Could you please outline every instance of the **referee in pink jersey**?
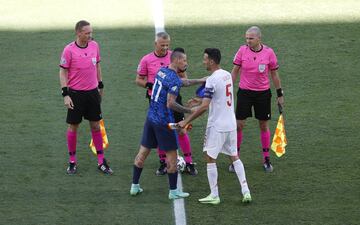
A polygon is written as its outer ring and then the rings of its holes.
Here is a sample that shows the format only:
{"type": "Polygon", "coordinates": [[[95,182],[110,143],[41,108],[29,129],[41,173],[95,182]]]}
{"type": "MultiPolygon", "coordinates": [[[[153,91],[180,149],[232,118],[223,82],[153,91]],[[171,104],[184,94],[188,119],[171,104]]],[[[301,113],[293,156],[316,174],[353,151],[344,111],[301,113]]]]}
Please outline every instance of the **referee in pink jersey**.
{"type": "MultiPolygon", "coordinates": [[[[252,26],[247,30],[245,35],[246,41],[246,45],[241,45],[233,60],[232,78],[234,83],[240,74],[239,89],[237,93],[236,118],[237,120],[237,140],[238,154],[240,154],[240,150],[246,118],[252,117],[252,108],[254,108],[255,118],[259,120],[260,135],[263,157],[263,167],[266,172],[273,172],[273,167],[270,161],[270,156],[269,152],[270,144],[270,138],[269,121],[271,118],[271,95],[269,73],[271,77],[277,94],[277,104],[283,106],[284,102],[283,92],[281,86],[281,82],[277,71],[279,67],[275,53],[271,48],[261,43],[261,30],[256,26],[252,26]]],[[[233,168],[231,164],[228,171],[233,172],[233,168]]]]}
{"type": "Polygon", "coordinates": [[[67,143],[69,155],[69,165],[67,169],[67,174],[75,174],[77,170],[76,145],[77,139],[77,130],[83,118],[89,120],[93,141],[96,148],[98,161],[98,169],[105,174],[112,174],[113,172],[107,163],[104,157],[103,146],[103,139],[101,134],[99,121],[102,119],[100,102],[104,86],[102,78],[100,63],[101,58],[98,44],[92,38],[92,28],[89,22],[82,20],[75,24],[76,40],[66,45],[62,53],[60,63],[60,83],[62,90],[62,95],[64,99],[64,105],[68,108],[66,122],[68,123],[67,136],[67,143]]]}

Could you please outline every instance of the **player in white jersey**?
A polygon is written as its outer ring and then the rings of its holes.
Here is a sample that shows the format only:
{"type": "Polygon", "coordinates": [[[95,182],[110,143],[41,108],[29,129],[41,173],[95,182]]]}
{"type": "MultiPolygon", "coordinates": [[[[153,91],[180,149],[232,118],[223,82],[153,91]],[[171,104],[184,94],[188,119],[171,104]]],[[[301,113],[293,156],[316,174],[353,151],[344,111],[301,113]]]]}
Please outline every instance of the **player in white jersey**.
{"type": "Polygon", "coordinates": [[[203,150],[206,154],[207,168],[207,174],[211,193],[206,197],[198,200],[199,202],[207,204],[219,204],[220,202],[217,180],[218,176],[216,160],[219,153],[223,153],[230,156],[234,166],[238,179],[240,183],[243,196],[243,202],[251,202],[251,196],[246,179],[244,167],[237,154],[237,144],[236,121],[233,103],[233,87],[232,78],[230,73],[220,68],[221,53],[219,49],[213,48],[207,48],[204,52],[203,62],[207,69],[211,74],[206,81],[204,97],[200,106],[197,106],[193,113],[189,115],[186,119],[178,123],[179,127],[184,127],[193,120],[200,116],[209,108],[208,120],[205,137],[203,150]]]}

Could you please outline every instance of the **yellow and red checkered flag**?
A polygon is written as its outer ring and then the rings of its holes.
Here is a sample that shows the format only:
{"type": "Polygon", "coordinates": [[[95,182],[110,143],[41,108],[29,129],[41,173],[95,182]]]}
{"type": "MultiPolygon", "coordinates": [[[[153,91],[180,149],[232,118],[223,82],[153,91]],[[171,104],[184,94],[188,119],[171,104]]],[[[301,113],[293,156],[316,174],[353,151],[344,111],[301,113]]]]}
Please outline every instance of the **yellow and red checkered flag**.
{"type": "Polygon", "coordinates": [[[278,157],[281,157],[284,153],[285,155],[285,148],[287,144],[287,141],[285,129],[284,120],[282,112],[282,108],[279,104],[279,110],[280,114],[277,125],[274,135],[273,140],[271,145],[271,149],[275,152],[278,157]]]}
{"type": "MultiPolygon", "coordinates": [[[[103,141],[103,149],[105,150],[109,145],[109,144],[105,128],[103,119],[101,119],[100,122],[100,129],[103,141]]],[[[89,146],[94,154],[97,155],[96,149],[94,143],[93,144],[93,139],[91,139],[89,146]]]]}

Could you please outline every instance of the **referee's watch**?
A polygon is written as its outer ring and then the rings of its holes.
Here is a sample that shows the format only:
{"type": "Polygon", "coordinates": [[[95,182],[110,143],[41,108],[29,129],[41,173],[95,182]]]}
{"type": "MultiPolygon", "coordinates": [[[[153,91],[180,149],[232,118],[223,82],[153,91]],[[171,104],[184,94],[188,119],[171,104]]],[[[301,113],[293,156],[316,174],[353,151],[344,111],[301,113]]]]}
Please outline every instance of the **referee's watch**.
{"type": "Polygon", "coordinates": [[[277,95],[277,97],[282,97],[284,93],[283,92],[282,88],[278,88],[280,89],[276,89],[277,95]]]}
{"type": "Polygon", "coordinates": [[[104,85],[102,81],[99,81],[98,84],[98,89],[103,89],[104,87],[104,85]]]}
{"type": "Polygon", "coordinates": [[[68,87],[63,87],[62,90],[62,96],[64,97],[69,95],[68,91],[68,87]]]}

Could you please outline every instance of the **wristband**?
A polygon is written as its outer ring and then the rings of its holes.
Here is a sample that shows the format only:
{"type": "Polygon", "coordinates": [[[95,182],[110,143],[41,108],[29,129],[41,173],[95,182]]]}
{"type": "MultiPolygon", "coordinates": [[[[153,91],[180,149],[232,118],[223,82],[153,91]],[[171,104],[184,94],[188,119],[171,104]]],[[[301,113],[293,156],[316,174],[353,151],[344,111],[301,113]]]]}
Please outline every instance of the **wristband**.
{"type": "Polygon", "coordinates": [[[147,82],[145,86],[146,89],[152,90],[153,86],[153,83],[147,82]]]}
{"type": "Polygon", "coordinates": [[[63,87],[62,90],[62,96],[64,97],[69,95],[68,91],[68,87],[63,87]]]}
{"type": "Polygon", "coordinates": [[[277,97],[282,97],[283,96],[283,92],[282,88],[278,88],[280,89],[276,89],[277,95],[277,97]]]}
{"type": "Polygon", "coordinates": [[[103,89],[104,87],[104,85],[102,81],[99,81],[98,83],[98,87],[99,89],[103,89]]]}

